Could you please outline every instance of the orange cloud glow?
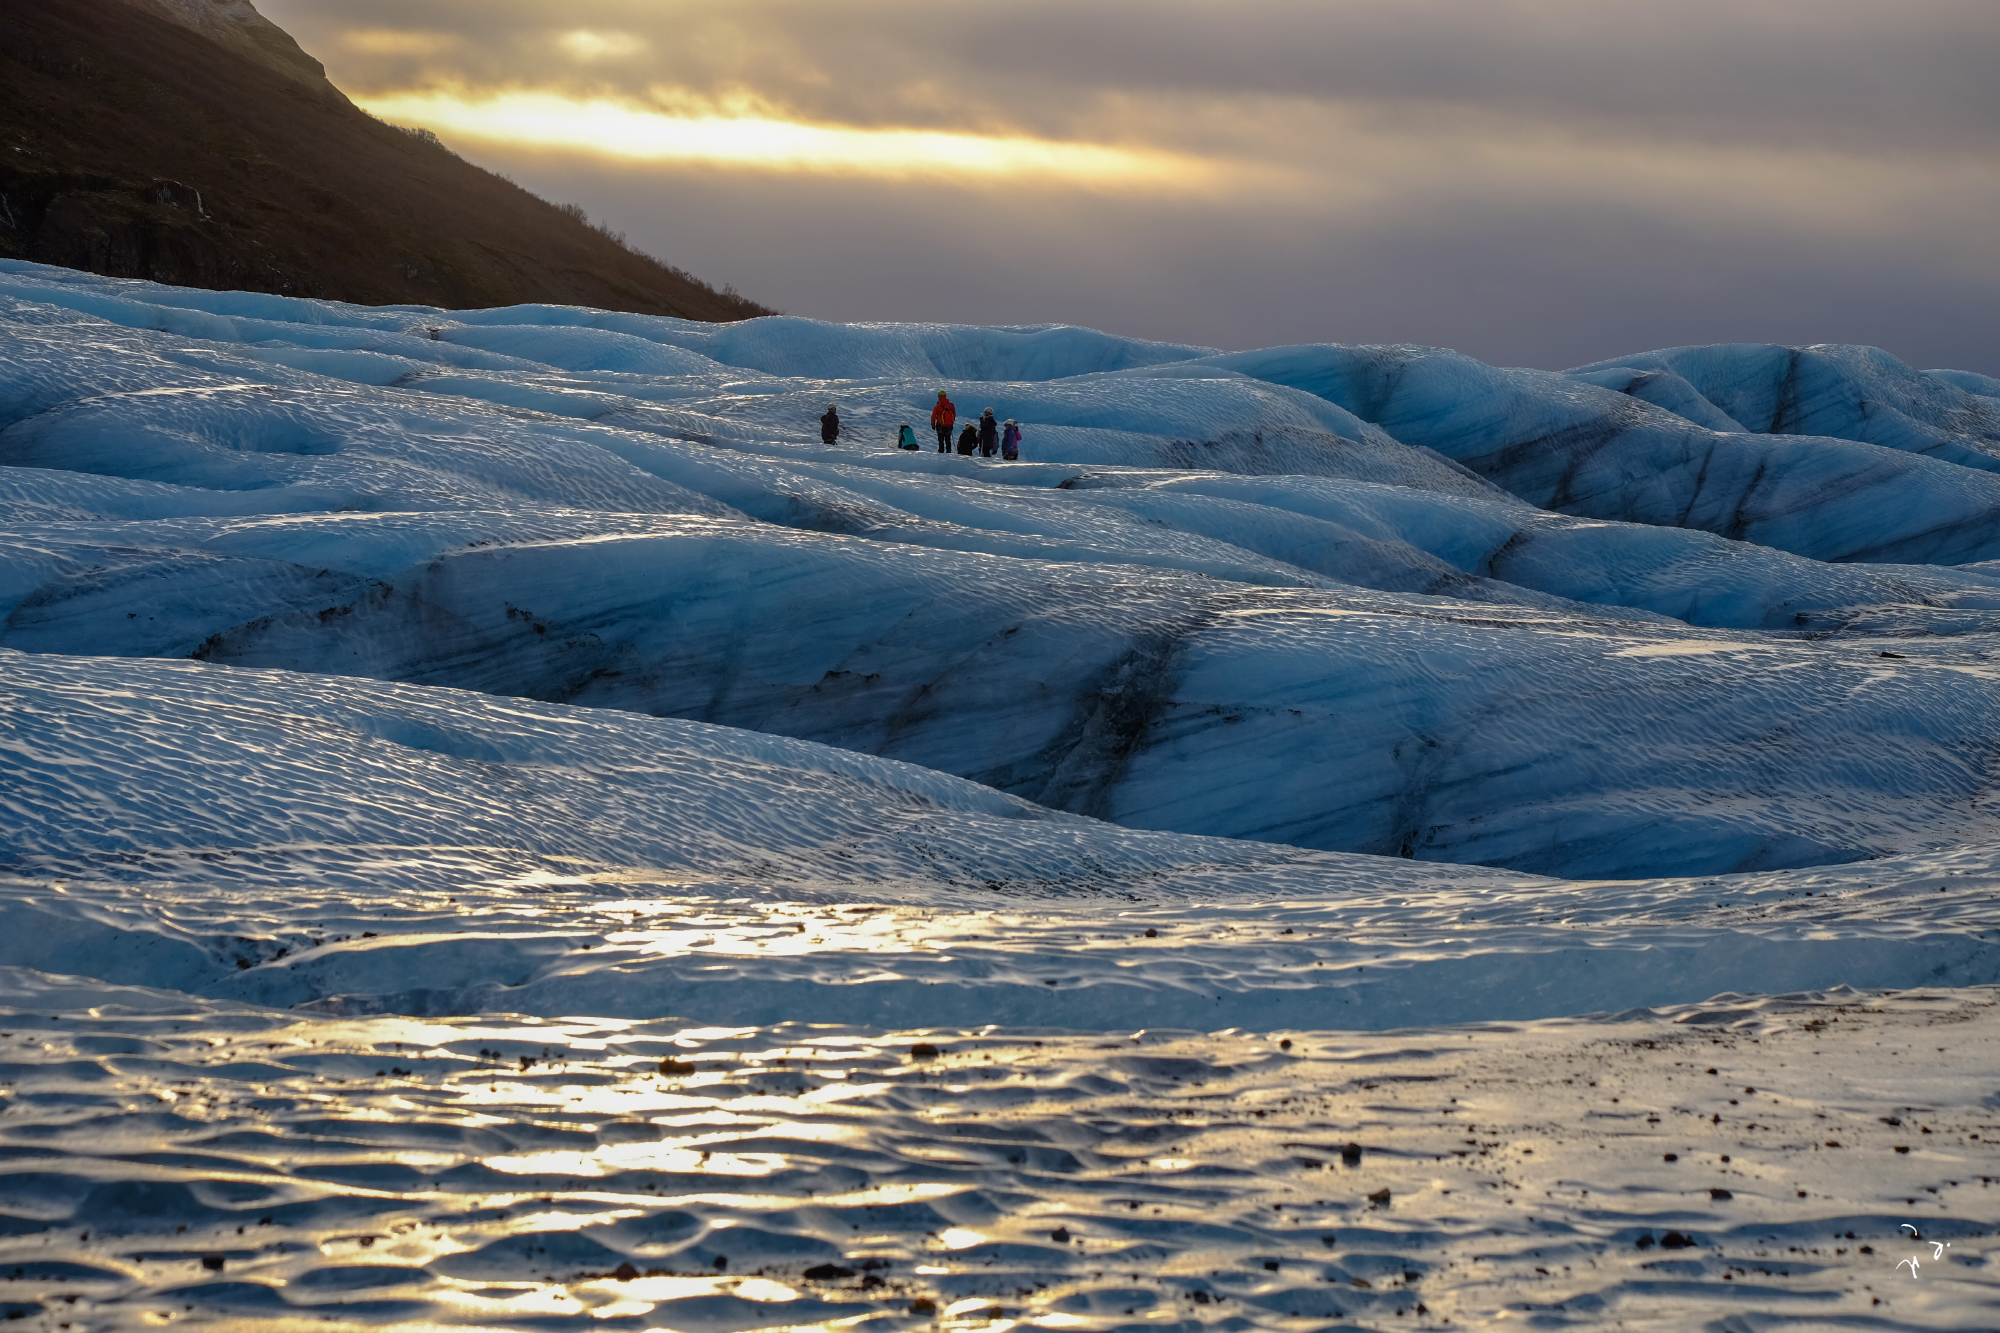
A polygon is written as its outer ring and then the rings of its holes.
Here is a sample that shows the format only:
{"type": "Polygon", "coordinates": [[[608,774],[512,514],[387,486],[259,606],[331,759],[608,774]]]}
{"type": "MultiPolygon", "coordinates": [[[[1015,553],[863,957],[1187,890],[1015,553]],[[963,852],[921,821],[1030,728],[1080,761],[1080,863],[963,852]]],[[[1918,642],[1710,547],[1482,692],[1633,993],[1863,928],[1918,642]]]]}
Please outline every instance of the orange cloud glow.
{"type": "Polygon", "coordinates": [[[1217,164],[1180,154],[1084,143],[957,132],[812,124],[755,114],[671,113],[628,101],[571,97],[552,92],[520,90],[474,93],[455,91],[396,92],[355,99],[371,113],[398,123],[420,125],[450,137],[537,148],[570,150],[638,161],[700,163],[789,171],[818,171],[889,176],[941,175],[984,177],[1035,176],[1109,188],[1200,185],[1220,173],[1217,164]]]}

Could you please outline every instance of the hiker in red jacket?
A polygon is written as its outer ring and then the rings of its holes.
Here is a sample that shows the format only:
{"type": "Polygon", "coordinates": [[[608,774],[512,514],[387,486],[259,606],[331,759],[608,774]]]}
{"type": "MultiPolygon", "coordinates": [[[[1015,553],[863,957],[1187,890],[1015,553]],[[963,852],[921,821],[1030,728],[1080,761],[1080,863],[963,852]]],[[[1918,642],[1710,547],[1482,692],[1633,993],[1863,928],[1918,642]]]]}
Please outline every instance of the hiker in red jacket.
{"type": "Polygon", "coordinates": [[[944,390],[938,390],[937,401],[931,412],[930,421],[938,440],[938,452],[945,453],[950,451],[952,430],[956,419],[956,410],[944,390]]]}

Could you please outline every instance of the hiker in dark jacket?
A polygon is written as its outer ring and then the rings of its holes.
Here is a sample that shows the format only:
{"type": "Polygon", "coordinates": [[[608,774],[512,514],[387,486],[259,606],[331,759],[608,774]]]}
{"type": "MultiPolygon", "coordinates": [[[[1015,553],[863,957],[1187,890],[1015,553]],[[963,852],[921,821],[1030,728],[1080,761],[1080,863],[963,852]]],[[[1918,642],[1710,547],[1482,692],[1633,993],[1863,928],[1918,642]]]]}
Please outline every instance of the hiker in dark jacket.
{"type": "Polygon", "coordinates": [[[973,425],[969,424],[963,428],[957,442],[956,451],[959,455],[970,456],[974,454],[978,447],[978,431],[973,425]]]}
{"type": "Polygon", "coordinates": [[[978,425],[979,451],[981,456],[991,458],[999,451],[999,432],[993,409],[989,407],[983,410],[978,425]]]}
{"type": "Polygon", "coordinates": [[[837,441],[841,428],[835,405],[830,403],[820,421],[820,431],[823,444],[832,445],[837,441]]]}

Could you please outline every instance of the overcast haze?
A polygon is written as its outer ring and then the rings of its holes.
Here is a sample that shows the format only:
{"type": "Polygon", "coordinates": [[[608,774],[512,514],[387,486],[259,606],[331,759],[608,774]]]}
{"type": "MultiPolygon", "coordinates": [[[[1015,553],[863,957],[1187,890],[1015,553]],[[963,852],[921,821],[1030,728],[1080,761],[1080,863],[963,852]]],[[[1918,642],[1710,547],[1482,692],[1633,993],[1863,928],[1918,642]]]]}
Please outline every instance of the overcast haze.
{"type": "Polygon", "coordinates": [[[262,11],[293,33],[356,101],[399,123],[427,124],[466,156],[628,233],[642,249],[791,313],[846,320],[1058,321],[1232,348],[1314,340],[1440,343],[1501,363],[1559,367],[1659,345],[1737,340],[1874,342],[1917,364],[2000,373],[2000,226],[2000,5],[1990,0],[1746,0],[1637,5],[1618,0],[1435,0],[1040,3],[804,3],[799,0],[263,0],[262,11]]]}

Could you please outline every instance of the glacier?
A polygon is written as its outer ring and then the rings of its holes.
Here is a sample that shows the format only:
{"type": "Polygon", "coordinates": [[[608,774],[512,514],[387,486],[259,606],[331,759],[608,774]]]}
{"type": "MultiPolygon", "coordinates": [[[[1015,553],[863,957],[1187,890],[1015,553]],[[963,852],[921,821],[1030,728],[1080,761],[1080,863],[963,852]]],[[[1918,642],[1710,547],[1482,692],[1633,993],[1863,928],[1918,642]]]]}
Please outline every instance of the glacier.
{"type": "Polygon", "coordinates": [[[861,1320],[885,1327],[1367,1327],[1528,1317],[1548,1326],[1990,1328],[2000,1293],[1972,1259],[1994,1230],[1990,1058],[2000,1023],[2000,381],[1848,346],[1662,348],[1561,372],[1495,368],[1441,348],[1317,346],[1226,352],[1055,326],[838,325],[780,316],[721,326],[569,308],[444,311],[181,289],[0,260],[0,1235],[5,1314],[105,1329],[156,1323],[744,1329],[861,1320]],[[937,391],[1024,425],[1019,463],[931,453],[924,424],[937,391]],[[1958,1250],[1905,1292],[1880,1270],[1910,1220],[1958,1250]],[[847,427],[831,448],[816,433],[829,401],[847,427]]]}

